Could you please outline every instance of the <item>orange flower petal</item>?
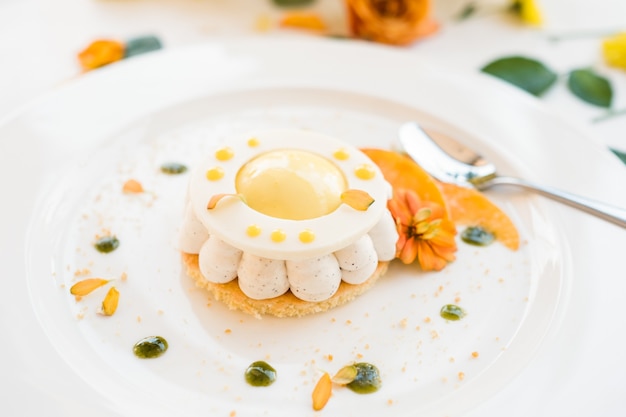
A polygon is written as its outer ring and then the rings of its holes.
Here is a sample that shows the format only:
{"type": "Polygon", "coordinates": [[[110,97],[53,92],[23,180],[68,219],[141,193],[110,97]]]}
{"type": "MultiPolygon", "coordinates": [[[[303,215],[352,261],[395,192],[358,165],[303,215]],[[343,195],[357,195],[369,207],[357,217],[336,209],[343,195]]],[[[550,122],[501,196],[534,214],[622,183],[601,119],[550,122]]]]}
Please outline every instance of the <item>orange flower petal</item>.
{"type": "Polygon", "coordinates": [[[410,264],[415,260],[419,253],[421,249],[421,241],[416,239],[409,239],[402,248],[398,256],[401,261],[406,264],[410,264]]]}
{"type": "Polygon", "coordinates": [[[78,59],[82,68],[85,70],[91,70],[123,59],[125,50],[125,44],[116,40],[98,39],[90,44],[78,54],[78,59]]]}

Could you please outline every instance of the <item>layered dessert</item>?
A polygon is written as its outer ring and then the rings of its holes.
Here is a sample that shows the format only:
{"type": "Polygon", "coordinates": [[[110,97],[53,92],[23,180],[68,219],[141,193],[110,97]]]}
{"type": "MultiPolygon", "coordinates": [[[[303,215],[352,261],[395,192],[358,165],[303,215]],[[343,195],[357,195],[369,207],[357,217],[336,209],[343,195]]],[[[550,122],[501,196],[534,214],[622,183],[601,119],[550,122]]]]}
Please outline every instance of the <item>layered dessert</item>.
{"type": "Polygon", "coordinates": [[[326,310],[349,301],[370,288],[385,271],[389,261],[395,258],[398,235],[395,221],[386,206],[392,191],[378,167],[361,151],[332,137],[309,131],[286,129],[260,132],[235,138],[216,148],[192,172],[188,188],[186,209],[180,232],[179,244],[188,273],[199,286],[210,291],[216,299],[233,308],[258,316],[269,314],[281,317],[298,316],[326,310]]]}

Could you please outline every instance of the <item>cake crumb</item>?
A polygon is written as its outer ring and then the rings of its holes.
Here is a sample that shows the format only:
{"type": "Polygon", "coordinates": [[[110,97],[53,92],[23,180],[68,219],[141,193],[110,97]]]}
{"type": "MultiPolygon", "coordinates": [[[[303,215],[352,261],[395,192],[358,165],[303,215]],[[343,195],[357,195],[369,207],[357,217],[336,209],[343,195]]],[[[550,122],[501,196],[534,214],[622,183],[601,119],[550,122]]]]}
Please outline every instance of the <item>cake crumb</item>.
{"type": "Polygon", "coordinates": [[[232,330],[228,328],[224,330],[224,333],[227,334],[231,334],[232,332],[232,330]]]}
{"type": "Polygon", "coordinates": [[[124,282],[127,280],[128,276],[126,272],[122,272],[122,274],[120,276],[120,280],[124,282]]]}
{"type": "Polygon", "coordinates": [[[431,322],[431,318],[427,316],[427,317],[424,318],[424,322],[426,323],[430,323],[431,322]]]}
{"type": "Polygon", "coordinates": [[[458,379],[459,381],[463,381],[465,377],[465,376],[464,372],[459,372],[458,375],[458,379]]]}
{"type": "Polygon", "coordinates": [[[333,357],[334,358],[332,354],[327,354],[326,356],[325,354],[325,359],[329,361],[329,362],[333,361],[333,357]]]}
{"type": "Polygon", "coordinates": [[[406,328],[408,323],[408,319],[407,318],[403,318],[399,323],[400,328],[406,328]]]}
{"type": "Polygon", "coordinates": [[[237,413],[236,412],[235,410],[234,410],[230,412],[229,417],[235,417],[237,413]]]}
{"type": "Polygon", "coordinates": [[[136,319],[137,322],[140,323],[141,323],[142,319],[141,316],[138,315],[136,319]]]}
{"type": "Polygon", "coordinates": [[[455,362],[455,358],[454,357],[450,357],[449,360],[450,363],[454,363],[455,362]]]}
{"type": "Polygon", "coordinates": [[[473,358],[477,358],[479,357],[479,353],[476,351],[475,351],[471,353],[471,357],[473,358]]]}
{"type": "Polygon", "coordinates": [[[389,399],[388,398],[387,403],[389,406],[393,405],[393,399],[389,399]]]}
{"type": "Polygon", "coordinates": [[[433,339],[437,339],[439,336],[438,332],[436,330],[432,330],[431,333],[431,338],[433,339]]]}

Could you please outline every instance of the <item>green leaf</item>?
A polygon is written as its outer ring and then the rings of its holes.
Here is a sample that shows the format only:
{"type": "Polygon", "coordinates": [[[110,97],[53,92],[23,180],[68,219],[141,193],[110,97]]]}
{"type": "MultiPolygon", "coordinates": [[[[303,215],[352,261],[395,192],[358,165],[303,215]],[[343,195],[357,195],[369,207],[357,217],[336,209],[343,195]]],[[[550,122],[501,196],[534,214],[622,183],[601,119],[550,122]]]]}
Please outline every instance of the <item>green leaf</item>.
{"type": "Polygon", "coordinates": [[[625,164],[626,164],[626,153],[619,151],[615,149],[611,148],[610,150],[625,164]]]}
{"type": "Polygon", "coordinates": [[[498,59],[484,66],[481,71],[499,78],[512,84],[536,96],[539,96],[549,89],[557,80],[557,74],[540,62],[530,58],[519,56],[511,56],[498,59]]]}
{"type": "Polygon", "coordinates": [[[591,69],[578,69],[570,72],[568,80],[568,87],[571,92],[585,102],[598,106],[607,108],[611,106],[613,93],[609,80],[597,74],[591,69]]]}
{"type": "Polygon", "coordinates": [[[291,7],[306,6],[311,4],[316,0],[273,0],[273,2],[276,6],[283,7],[291,7]]]}
{"type": "Polygon", "coordinates": [[[473,15],[477,12],[477,8],[475,4],[472,2],[467,4],[466,4],[460,12],[457,17],[457,20],[461,21],[467,19],[473,15]]]}
{"type": "Polygon", "coordinates": [[[161,40],[154,36],[151,35],[147,36],[139,37],[131,39],[126,42],[125,53],[124,58],[126,58],[145,53],[160,49],[162,48],[161,40]]]}

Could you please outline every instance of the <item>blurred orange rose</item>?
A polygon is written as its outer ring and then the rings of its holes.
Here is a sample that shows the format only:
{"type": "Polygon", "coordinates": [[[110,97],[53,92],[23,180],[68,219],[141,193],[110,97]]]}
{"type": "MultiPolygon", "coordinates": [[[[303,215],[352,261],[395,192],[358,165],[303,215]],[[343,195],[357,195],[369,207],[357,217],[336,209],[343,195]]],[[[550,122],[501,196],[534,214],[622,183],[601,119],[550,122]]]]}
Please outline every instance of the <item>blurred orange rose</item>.
{"type": "Polygon", "coordinates": [[[438,24],[430,17],[431,7],[430,0],[346,0],[350,31],[353,36],[363,39],[393,45],[407,45],[422,37],[429,35],[438,29],[438,24]]]}

